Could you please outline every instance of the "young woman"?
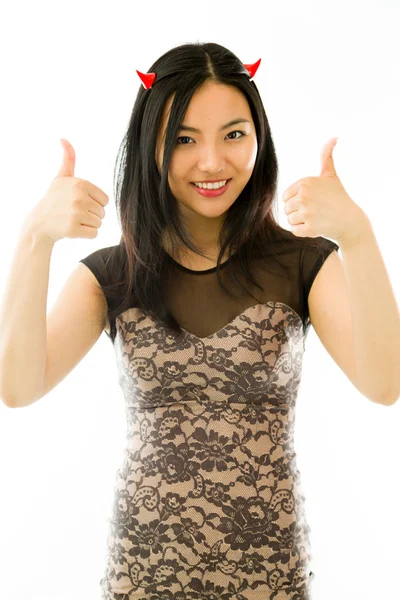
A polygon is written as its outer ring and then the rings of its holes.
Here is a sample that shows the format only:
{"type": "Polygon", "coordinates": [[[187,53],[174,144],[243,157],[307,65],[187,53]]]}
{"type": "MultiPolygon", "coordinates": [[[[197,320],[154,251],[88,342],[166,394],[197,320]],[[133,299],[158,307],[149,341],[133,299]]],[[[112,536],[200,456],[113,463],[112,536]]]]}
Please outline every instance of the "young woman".
{"type": "Polygon", "coordinates": [[[109,303],[105,329],[117,352],[121,385],[126,399],[128,424],[126,459],[117,476],[114,511],[110,523],[108,565],[101,583],[105,599],[162,598],[204,598],[213,590],[218,597],[260,599],[308,598],[312,577],[310,543],[293,441],[296,395],[301,376],[301,358],[310,322],[307,301],[309,289],[323,261],[338,245],[326,239],[300,239],[278,225],[272,213],[277,188],[278,164],[272,136],[261,98],[247,68],[228,49],[212,44],[189,44],[172,49],[154,63],[150,74],[138,94],[124,141],[116,195],[123,234],[119,245],[95,251],[81,261],[94,273],[109,303]],[[119,284],[125,280],[125,301],[119,284]]]}

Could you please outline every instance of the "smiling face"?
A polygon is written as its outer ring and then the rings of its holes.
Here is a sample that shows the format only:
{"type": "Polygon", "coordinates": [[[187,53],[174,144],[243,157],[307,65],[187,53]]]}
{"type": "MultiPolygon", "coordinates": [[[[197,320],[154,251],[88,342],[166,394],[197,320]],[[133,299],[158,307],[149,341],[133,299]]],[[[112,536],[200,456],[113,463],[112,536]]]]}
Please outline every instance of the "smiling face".
{"type": "MultiPolygon", "coordinates": [[[[215,245],[218,234],[218,230],[224,215],[239,196],[251,177],[256,159],[258,146],[255,127],[247,99],[236,87],[209,81],[196,90],[191,100],[183,120],[183,125],[200,131],[179,130],[168,173],[168,183],[193,236],[202,247],[211,248],[215,245]],[[197,192],[192,182],[231,179],[225,194],[212,198],[204,197],[197,192]],[[247,120],[224,128],[228,123],[237,119],[247,120]]],[[[163,153],[163,140],[173,96],[166,104],[157,141],[156,160],[159,172],[161,172],[163,153]]]]}

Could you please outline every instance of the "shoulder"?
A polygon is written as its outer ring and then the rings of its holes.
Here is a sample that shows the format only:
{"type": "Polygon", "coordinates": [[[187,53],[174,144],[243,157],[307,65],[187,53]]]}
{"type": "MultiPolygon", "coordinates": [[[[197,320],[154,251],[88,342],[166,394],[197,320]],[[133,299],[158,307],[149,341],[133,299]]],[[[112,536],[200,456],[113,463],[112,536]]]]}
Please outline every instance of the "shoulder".
{"type": "Polygon", "coordinates": [[[286,254],[290,255],[292,261],[299,262],[303,268],[315,268],[334,250],[338,250],[339,246],[334,242],[322,236],[312,237],[304,237],[296,236],[290,231],[282,229],[274,233],[265,245],[268,253],[275,254],[286,254]]]}
{"type": "Polygon", "coordinates": [[[118,269],[115,267],[119,266],[122,258],[122,253],[120,245],[115,245],[97,249],[78,261],[85,264],[92,272],[95,276],[99,284],[102,288],[108,286],[114,274],[118,269]]]}
{"type": "Polygon", "coordinates": [[[121,253],[121,244],[116,244],[118,245],[114,245],[98,249],[92,252],[80,261],[83,262],[86,260],[90,260],[98,262],[104,262],[105,265],[111,260],[118,257],[121,253]]]}

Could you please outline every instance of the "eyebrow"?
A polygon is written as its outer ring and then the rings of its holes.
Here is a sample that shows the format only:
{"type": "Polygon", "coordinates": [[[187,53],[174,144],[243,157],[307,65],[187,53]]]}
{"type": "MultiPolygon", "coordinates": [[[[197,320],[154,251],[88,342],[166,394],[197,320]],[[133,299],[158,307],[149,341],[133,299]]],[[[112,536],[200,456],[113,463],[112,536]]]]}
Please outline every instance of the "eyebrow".
{"type": "MultiPolygon", "coordinates": [[[[239,123],[250,123],[250,121],[246,119],[242,118],[237,118],[220,127],[220,131],[221,131],[239,123]]],[[[189,131],[197,133],[202,133],[199,129],[185,125],[182,125],[179,130],[180,131],[189,131]]]]}

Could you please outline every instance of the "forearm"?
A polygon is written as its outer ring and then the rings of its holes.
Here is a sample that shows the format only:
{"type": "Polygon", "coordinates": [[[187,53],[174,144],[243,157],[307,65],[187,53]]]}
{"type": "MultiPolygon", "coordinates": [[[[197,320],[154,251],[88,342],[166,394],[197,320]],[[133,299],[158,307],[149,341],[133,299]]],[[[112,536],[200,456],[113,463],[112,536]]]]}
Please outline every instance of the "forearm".
{"type": "Polygon", "coordinates": [[[31,397],[42,385],[46,359],[47,336],[46,313],[50,263],[53,247],[38,241],[33,230],[28,226],[28,222],[22,228],[16,247],[4,293],[0,313],[0,399],[9,406],[23,403],[27,393],[31,397]]]}
{"type": "Polygon", "coordinates": [[[400,397],[400,314],[386,268],[369,219],[365,217],[365,222],[357,239],[350,242],[338,242],[342,255],[350,299],[356,369],[358,380],[378,398],[382,398],[382,403],[391,404],[400,397]]]}

